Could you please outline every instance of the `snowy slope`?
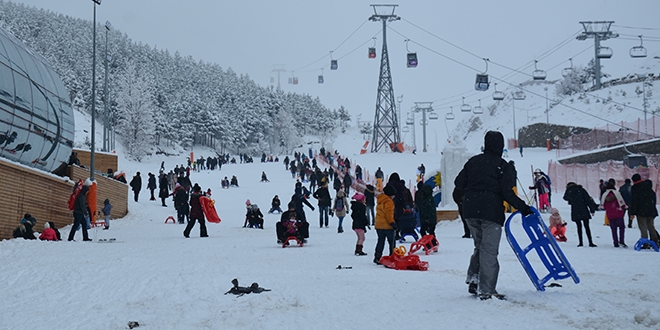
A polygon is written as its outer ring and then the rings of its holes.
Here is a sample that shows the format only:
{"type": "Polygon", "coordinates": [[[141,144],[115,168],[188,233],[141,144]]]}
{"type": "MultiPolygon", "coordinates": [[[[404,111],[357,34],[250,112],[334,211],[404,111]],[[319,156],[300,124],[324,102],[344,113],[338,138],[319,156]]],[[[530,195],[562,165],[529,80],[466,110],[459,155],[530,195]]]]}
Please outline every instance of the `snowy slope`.
{"type": "MultiPolygon", "coordinates": [[[[575,227],[569,220],[568,242],[560,244],[582,280],[577,286],[568,280],[561,281],[563,288],[550,288],[545,292],[536,292],[504,238],[501,242],[499,291],[508,295],[509,301],[480,301],[468,294],[464,283],[467,264],[472,251],[472,240],[462,238],[461,221],[443,221],[438,225],[439,253],[420,257],[431,265],[427,272],[389,270],[371,263],[377,235],[369,230],[365,244],[366,257],[353,256],[356,236],[349,230],[342,234],[336,232],[337,218],[331,218],[331,229],[317,228],[317,212],[306,211],[311,225],[309,244],[302,248],[294,247],[283,249],[276,244],[274,224],[278,215],[265,215],[265,230],[242,228],[246,198],[258,204],[264,212],[268,210],[271,198],[277,193],[284,202],[293,193],[294,181],[281,163],[227,165],[217,172],[193,172],[191,180],[212,191],[222,223],[208,225],[210,238],[200,238],[197,226],[188,240],[182,236],[184,225],[164,224],[165,217],[175,214],[170,200],[165,208],[158,202],[150,202],[144,190],[138,203],[129,200],[129,216],[112,221],[110,231],[91,230],[92,239],[117,238],[117,243],[82,242],[80,233],[76,233],[76,242],[53,242],[6,240],[0,242],[0,282],[0,329],[122,329],[130,321],[138,321],[144,329],[285,329],[293,328],[352,329],[427,327],[478,329],[637,329],[660,328],[657,278],[659,253],[613,248],[608,227],[602,225],[603,212],[598,212],[592,226],[597,248],[578,248],[575,227]],[[242,286],[254,282],[273,291],[239,297],[224,294],[230,287],[232,278],[238,278],[242,286]],[[220,178],[233,175],[238,176],[240,188],[220,189],[220,178]],[[266,171],[271,183],[259,183],[261,171],[266,171]],[[353,269],[335,269],[339,264],[353,269]]],[[[353,161],[372,171],[379,165],[386,172],[399,171],[404,179],[412,181],[417,166],[423,162],[429,170],[437,166],[440,154],[359,154],[360,139],[347,137],[336,140],[334,147],[349,156],[353,161]]],[[[156,173],[162,160],[168,169],[182,162],[183,158],[154,156],[141,164],[120,159],[120,167],[131,177],[136,171],[156,173]]],[[[524,186],[531,181],[526,172],[530,165],[541,168],[555,153],[530,148],[523,158],[513,153],[524,186]]],[[[565,219],[570,219],[569,206],[561,200],[561,191],[552,198],[565,219]]],[[[627,242],[631,247],[640,235],[638,229],[627,229],[627,242]]],[[[67,236],[70,227],[60,229],[67,236]]],[[[350,227],[350,219],[345,219],[345,227],[350,227]]],[[[39,229],[46,219],[39,219],[39,229]]]]}

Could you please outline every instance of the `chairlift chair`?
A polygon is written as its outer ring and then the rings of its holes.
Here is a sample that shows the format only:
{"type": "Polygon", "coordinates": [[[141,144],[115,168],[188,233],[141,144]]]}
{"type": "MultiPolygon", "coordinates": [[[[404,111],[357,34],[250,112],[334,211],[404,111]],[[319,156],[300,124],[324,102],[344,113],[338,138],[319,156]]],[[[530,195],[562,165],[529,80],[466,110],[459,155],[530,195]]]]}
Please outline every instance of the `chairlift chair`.
{"type": "Polygon", "coordinates": [[[488,61],[490,61],[486,58],[483,59],[486,63],[486,69],[487,70],[482,73],[476,75],[475,86],[475,90],[480,91],[487,91],[489,87],[489,78],[487,74],[486,73],[488,69],[488,61]]]}
{"type": "Polygon", "coordinates": [[[573,68],[572,58],[569,58],[569,60],[571,64],[571,66],[562,70],[562,76],[565,77],[566,77],[572,74],[574,69],[573,68]]]}
{"type": "Polygon", "coordinates": [[[513,95],[513,99],[516,100],[525,100],[526,98],[526,96],[523,90],[522,91],[522,87],[520,84],[520,90],[514,92],[513,95]]]}
{"type": "Polygon", "coordinates": [[[537,60],[535,60],[535,69],[532,74],[533,80],[545,80],[547,76],[546,72],[543,70],[539,70],[537,67],[537,60]]]}
{"type": "Polygon", "coordinates": [[[643,58],[647,56],[647,51],[645,47],[643,47],[643,42],[642,35],[639,35],[640,40],[640,44],[639,46],[635,46],[630,49],[629,53],[632,58],[643,58]]]}
{"type": "Polygon", "coordinates": [[[479,105],[474,107],[472,111],[473,111],[474,114],[481,114],[483,113],[483,109],[481,105],[481,100],[479,100],[479,105]]]}
{"type": "Polygon", "coordinates": [[[461,106],[461,112],[470,112],[472,111],[472,107],[468,104],[465,103],[465,97],[463,97],[463,102],[461,106]]]}
{"type": "Polygon", "coordinates": [[[437,113],[433,112],[430,112],[428,118],[431,120],[437,120],[439,117],[437,113]]]}
{"type": "Polygon", "coordinates": [[[408,126],[404,126],[403,128],[402,126],[402,132],[407,133],[411,130],[410,129],[408,126]]]}
{"type": "Polygon", "coordinates": [[[453,112],[453,107],[450,107],[450,112],[449,112],[445,115],[445,119],[448,120],[454,120],[455,118],[455,116],[453,112]]]}
{"type": "Polygon", "coordinates": [[[495,85],[495,90],[493,94],[492,93],[493,100],[499,101],[504,100],[505,96],[505,95],[503,92],[499,91],[498,92],[496,88],[497,84],[496,82],[495,85]]]}
{"type": "Polygon", "coordinates": [[[613,54],[613,52],[611,48],[602,46],[597,49],[597,53],[596,54],[598,58],[607,59],[611,58],[613,54]]]}
{"type": "Polygon", "coordinates": [[[412,118],[408,118],[407,120],[406,118],[406,124],[409,125],[414,125],[414,120],[412,118]]]}

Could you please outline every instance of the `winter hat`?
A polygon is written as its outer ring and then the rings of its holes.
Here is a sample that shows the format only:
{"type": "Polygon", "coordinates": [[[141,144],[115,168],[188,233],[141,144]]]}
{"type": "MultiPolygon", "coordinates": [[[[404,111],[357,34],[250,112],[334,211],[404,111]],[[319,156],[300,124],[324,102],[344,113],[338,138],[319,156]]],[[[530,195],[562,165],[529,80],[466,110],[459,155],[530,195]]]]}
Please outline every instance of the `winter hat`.
{"type": "Polygon", "coordinates": [[[388,185],[384,188],[383,192],[388,196],[392,196],[396,195],[396,190],[393,186],[389,185],[388,185]]]}
{"type": "Polygon", "coordinates": [[[201,188],[196,182],[193,187],[193,191],[197,192],[201,191],[201,188]]]}
{"type": "Polygon", "coordinates": [[[551,215],[559,214],[559,213],[558,209],[553,207],[552,209],[551,207],[551,215]]]}
{"type": "Polygon", "coordinates": [[[336,197],[341,198],[346,196],[344,191],[342,190],[338,190],[340,191],[337,191],[336,197]]]}
{"type": "Polygon", "coordinates": [[[364,202],[365,198],[365,195],[361,193],[357,192],[359,193],[355,193],[352,197],[353,200],[360,202],[364,202]]]}
{"type": "Polygon", "coordinates": [[[49,229],[50,227],[49,223],[47,222],[45,222],[44,225],[44,229],[49,229]]]}
{"type": "Polygon", "coordinates": [[[640,174],[637,173],[632,176],[632,181],[635,182],[640,181],[641,179],[641,178],[640,174]]]}
{"type": "Polygon", "coordinates": [[[247,207],[248,206],[252,204],[251,203],[250,199],[247,199],[245,203],[247,207]]]}

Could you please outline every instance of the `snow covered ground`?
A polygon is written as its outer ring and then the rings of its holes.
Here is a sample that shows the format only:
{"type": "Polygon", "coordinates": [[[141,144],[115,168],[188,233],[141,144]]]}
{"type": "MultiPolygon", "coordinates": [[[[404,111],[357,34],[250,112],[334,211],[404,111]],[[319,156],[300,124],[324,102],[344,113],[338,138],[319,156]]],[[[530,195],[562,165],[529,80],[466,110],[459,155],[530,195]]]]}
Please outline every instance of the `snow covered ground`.
{"type": "MultiPolygon", "coordinates": [[[[142,191],[138,204],[129,200],[129,215],[112,221],[110,231],[91,229],[92,242],[83,242],[78,232],[75,242],[44,242],[11,239],[0,242],[0,282],[0,329],[121,329],[134,320],[144,329],[296,329],[313,327],[323,329],[362,329],[419,327],[481,329],[660,329],[660,288],[657,284],[660,253],[631,249],[640,234],[636,228],[626,230],[628,249],[613,247],[609,228],[602,225],[603,212],[598,212],[592,226],[597,248],[577,247],[576,229],[570,218],[569,206],[561,199],[562,191],[553,195],[554,205],[568,222],[568,242],[560,244],[582,281],[577,285],[569,280],[560,281],[563,287],[536,292],[503,236],[499,258],[501,266],[498,290],[508,296],[508,300],[481,301],[468,294],[464,279],[473,244],[470,239],[463,239],[461,221],[441,221],[437,229],[440,248],[438,253],[419,256],[430,264],[429,271],[396,271],[371,263],[377,235],[369,230],[365,244],[366,257],[353,256],[356,238],[352,231],[336,234],[337,217],[331,219],[331,228],[318,228],[317,213],[306,211],[311,224],[309,243],[304,248],[277,246],[274,225],[280,216],[265,214],[265,230],[242,228],[246,198],[258,204],[264,213],[269,209],[271,198],[277,194],[286,202],[293,192],[295,181],[281,163],[224,165],[221,171],[192,173],[192,181],[212,190],[221,224],[208,224],[209,238],[200,238],[198,227],[194,228],[190,240],[182,237],[183,225],[163,223],[167,216],[175,214],[170,200],[167,208],[148,200],[148,192],[142,191]],[[233,277],[246,286],[254,282],[273,291],[239,297],[223,294],[230,288],[233,277]],[[220,189],[220,179],[232,175],[238,176],[240,188],[220,189]],[[271,183],[259,183],[262,170],[267,173],[271,183]],[[117,243],[98,243],[103,238],[117,238],[117,243]],[[353,269],[336,269],[339,265],[353,269]]],[[[405,180],[414,179],[415,169],[422,161],[430,171],[437,165],[440,155],[371,154],[359,156],[356,145],[347,143],[341,149],[341,138],[335,148],[345,151],[354,162],[373,172],[380,165],[387,172],[397,170],[405,180]]],[[[543,168],[555,153],[529,148],[522,159],[516,152],[510,155],[519,167],[520,178],[525,185],[532,181],[526,170],[531,165],[543,168]]],[[[141,164],[120,159],[120,166],[130,177],[138,170],[144,175],[157,171],[163,159],[168,169],[185,161],[182,157],[155,157],[141,164]]],[[[59,229],[66,236],[70,227],[59,229]]],[[[38,229],[47,219],[39,219],[38,229]]],[[[347,217],[345,227],[351,228],[347,217]]]]}

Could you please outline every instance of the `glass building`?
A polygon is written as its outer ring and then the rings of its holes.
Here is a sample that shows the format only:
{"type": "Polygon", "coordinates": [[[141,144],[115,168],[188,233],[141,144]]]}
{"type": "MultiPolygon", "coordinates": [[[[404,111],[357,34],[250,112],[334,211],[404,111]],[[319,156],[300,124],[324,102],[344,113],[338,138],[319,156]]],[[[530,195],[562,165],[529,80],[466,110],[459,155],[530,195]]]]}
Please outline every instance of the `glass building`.
{"type": "Polygon", "coordinates": [[[7,31],[0,28],[0,156],[33,167],[51,172],[67,161],[73,147],[74,131],[74,118],[68,93],[60,78],[49,64],[40,56],[34,53],[7,31]]]}

